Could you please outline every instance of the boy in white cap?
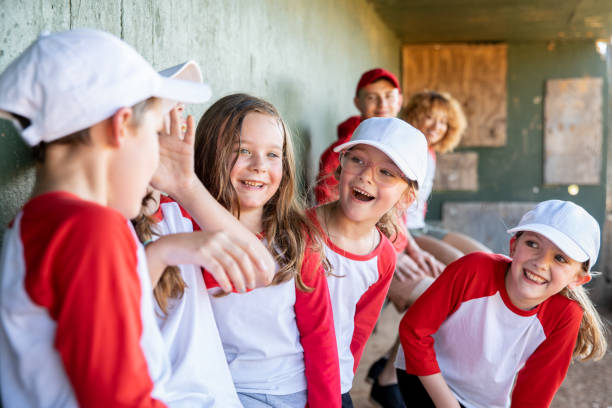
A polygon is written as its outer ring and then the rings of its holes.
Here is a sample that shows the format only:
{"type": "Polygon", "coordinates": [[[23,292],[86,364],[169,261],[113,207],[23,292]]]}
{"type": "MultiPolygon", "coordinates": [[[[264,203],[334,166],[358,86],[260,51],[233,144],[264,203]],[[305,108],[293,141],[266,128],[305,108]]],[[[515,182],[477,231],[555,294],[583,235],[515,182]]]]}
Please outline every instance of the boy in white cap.
{"type": "MultiPolygon", "coordinates": [[[[3,406],[103,407],[114,406],[163,406],[169,390],[164,386],[170,374],[168,358],[153,312],[152,288],[144,250],[137,240],[128,220],[138,214],[142,199],[159,161],[158,135],[163,132],[163,115],[171,105],[163,100],[199,103],[209,99],[210,91],[207,85],[162,77],[130,46],[110,34],[95,30],[83,29],[41,36],[0,74],[0,113],[17,124],[25,141],[33,148],[38,161],[35,187],[31,197],[6,231],[0,267],[0,382],[3,406]]],[[[241,249],[236,245],[240,260],[261,255],[241,249]]],[[[222,259],[219,254],[198,258],[203,264],[222,259]]],[[[163,263],[169,261],[158,252],[154,262],[163,263]]],[[[199,247],[184,258],[196,260],[199,247]]],[[[256,262],[239,264],[253,269],[256,262]]]]}
{"type": "Polygon", "coordinates": [[[406,403],[421,407],[499,407],[548,407],[565,376],[572,356],[584,359],[602,357],[607,349],[601,321],[582,286],[591,279],[590,269],[597,259],[600,245],[600,230],[597,221],[581,207],[571,202],[550,200],[542,202],[523,216],[518,226],[507,231],[514,234],[510,242],[510,259],[502,255],[483,253],[470,254],[449,265],[444,272],[410,308],[400,323],[400,338],[402,346],[396,361],[400,389],[406,403]]]}

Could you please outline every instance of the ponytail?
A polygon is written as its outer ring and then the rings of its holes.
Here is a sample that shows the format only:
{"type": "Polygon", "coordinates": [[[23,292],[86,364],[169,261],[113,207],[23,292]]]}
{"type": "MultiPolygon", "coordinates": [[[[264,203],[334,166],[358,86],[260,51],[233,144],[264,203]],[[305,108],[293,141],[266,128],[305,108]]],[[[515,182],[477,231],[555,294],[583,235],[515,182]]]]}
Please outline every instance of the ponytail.
{"type": "MultiPolygon", "coordinates": [[[[179,299],[182,297],[187,286],[183,279],[177,266],[167,266],[162,273],[153,291],[154,296],[159,306],[163,313],[164,317],[168,314],[168,298],[179,299]]],[[[153,228],[156,223],[155,219],[142,210],[139,215],[131,221],[133,225],[139,240],[143,243],[149,242],[153,237],[158,235],[153,228]]],[[[143,198],[142,205],[143,209],[148,208],[150,202],[154,200],[153,195],[149,193],[143,198]]]]}
{"type": "Polygon", "coordinates": [[[577,358],[583,361],[590,359],[599,360],[605,355],[607,344],[604,325],[587,292],[583,286],[579,286],[572,289],[566,288],[560,293],[569,299],[577,302],[583,310],[583,315],[576,343],[573,354],[573,357],[577,358]]]}

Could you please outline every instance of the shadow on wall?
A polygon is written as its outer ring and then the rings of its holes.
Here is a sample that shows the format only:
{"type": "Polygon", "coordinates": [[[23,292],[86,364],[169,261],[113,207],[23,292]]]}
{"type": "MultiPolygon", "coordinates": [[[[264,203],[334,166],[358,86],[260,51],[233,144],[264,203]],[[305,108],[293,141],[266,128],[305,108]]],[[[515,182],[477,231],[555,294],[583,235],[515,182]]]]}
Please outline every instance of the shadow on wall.
{"type": "Polygon", "coordinates": [[[0,242],[2,239],[3,233],[9,223],[30,195],[34,182],[34,163],[31,158],[30,149],[17,133],[11,122],[4,120],[0,120],[0,188],[3,192],[0,208],[0,223],[1,229],[0,242]]]}

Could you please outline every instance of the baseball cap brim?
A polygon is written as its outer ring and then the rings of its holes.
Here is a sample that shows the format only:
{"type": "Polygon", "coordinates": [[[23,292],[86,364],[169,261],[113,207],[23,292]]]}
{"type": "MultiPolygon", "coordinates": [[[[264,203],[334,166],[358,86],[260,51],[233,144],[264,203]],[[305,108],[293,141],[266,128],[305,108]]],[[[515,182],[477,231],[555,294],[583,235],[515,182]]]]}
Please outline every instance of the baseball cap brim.
{"type": "Polygon", "coordinates": [[[185,62],[163,70],[158,73],[162,78],[160,90],[165,95],[154,95],[164,99],[161,109],[165,112],[169,111],[177,102],[188,103],[202,103],[208,101],[212,95],[211,87],[203,82],[202,74],[197,64],[193,61],[187,61],[185,62]],[[180,91],[180,97],[175,94],[180,91]]]}
{"type": "Polygon", "coordinates": [[[573,240],[563,233],[555,228],[544,224],[532,224],[521,225],[506,231],[511,234],[521,231],[529,231],[538,233],[544,236],[552,242],[564,253],[572,259],[578,262],[584,262],[590,259],[588,255],[578,244],[576,244],[573,240]]]}
{"type": "Polygon", "coordinates": [[[376,141],[364,140],[358,140],[354,141],[350,141],[340,145],[334,148],[334,152],[338,152],[342,151],[359,144],[363,144],[373,146],[387,155],[402,172],[407,178],[418,183],[418,178],[414,172],[410,168],[401,165],[402,161],[399,157],[397,153],[385,145],[376,141]]]}

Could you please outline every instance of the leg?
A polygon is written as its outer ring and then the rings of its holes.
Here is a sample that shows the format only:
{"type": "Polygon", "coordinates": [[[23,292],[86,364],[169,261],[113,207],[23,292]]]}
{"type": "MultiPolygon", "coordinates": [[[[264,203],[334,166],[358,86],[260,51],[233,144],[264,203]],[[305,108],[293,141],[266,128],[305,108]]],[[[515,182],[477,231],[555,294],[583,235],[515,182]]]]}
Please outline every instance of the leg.
{"type": "Polygon", "coordinates": [[[389,356],[386,360],[383,369],[374,380],[370,395],[370,401],[374,404],[383,408],[406,408],[403,401],[400,391],[397,384],[397,377],[394,365],[395,359],[399,345],[399,337],[392,347],[389,356]]]}
{"type": "Polygon", "coordinates": [[[443,237],[443,242],[448,244],[454,247],[465,254],[478,251],[487,252],[492,252],[490,249],[478,241],[466,235],[456,232],[450,232],[443,237]]]}
{"type": "Polygon", "coordinates": [[[341,407],[344,408],[354,408],[353,403],[350,395],[348,391],[347,393],[342,394],[342,403],[341,407]]]}
{"type": "Polygon", "coordinates": [[[424,408],[435,408],[435,406],[429,395],[423,386],[420,380],[417,376],[408,374],[403,370],[397,369],[398,385],[407,408],[413,407],[424,408]]]}
{"type": "Polygon", "coordinates": [[[457,259],[458,259],[464,255],[464,253],[448,243],[426,235],[422,235],[414,238],[420,248],[428,252],[441,262],[447,265],[457,259]]]}

